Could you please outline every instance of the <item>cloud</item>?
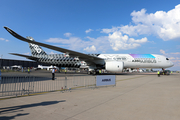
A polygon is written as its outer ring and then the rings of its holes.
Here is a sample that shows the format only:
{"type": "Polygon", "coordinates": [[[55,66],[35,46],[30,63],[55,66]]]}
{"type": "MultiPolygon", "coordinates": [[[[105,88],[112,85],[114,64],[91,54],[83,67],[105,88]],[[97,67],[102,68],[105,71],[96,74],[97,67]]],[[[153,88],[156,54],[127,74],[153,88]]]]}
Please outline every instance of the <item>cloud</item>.
{"type": "Polygon", "coordinates": [[[30,55],[30,53],[28,52],[26,53],[22,53],[25,55],[30,55]]]}
{"type": "Polygon", "coordinates": [[[180,52],[174,52],[176,53],[171,53],[167,55],[172,57],[170,57],[172,61],[172,63],[173,61],[176,67],[180,67],[180,52]]]}
{"type": "Polygon", "coordinates": [[[64,33],[64,36],[69,37],[73,34],[70,33],[64,33]]]}
{"type": "Polygon", "coordinates": [[[110,43],[108,39],[108,36],[102,36],[95,38],[94,38],[87,36],[86,38],[90,40],[87,42],[88,47],[90,44],[92,46],[93,44],[96,48],[96,51],[100,51],[102,54],[102,51],[107,51],[111,49],[110,43]]]}
{"type": "Polygon", "coordinates": [[[91,29],[89,29],[84,32],[88,33],[92,31],[95,31],[91,29]]]}
{"type": "Polygon", "coordinates": [[[164,55],[166,55],[165,51],[161,49],[160,52],[161,53],[164,55]]]}
{"type": "Polygon", "coordinates": [[[69,43],[68,40],[69,39],[57,38],[49,38],[48,40],[44,40],[47,42],[56,43],[69,43]]]}
{"type": "Polygon", "coordinates": [[[126,35],[123,36],[121,32],[117,32],[117,31],[115,32],[111,34],[110,33],[108,39],[111,44],[112,49],[116,51],[121,50],[135,49],[136,48],[141,46],[141,44],[148,42],[148,41],[146,37],[144,38],[135,40],[134,38],[130,38],[126,35]]]}
{"type": "Polygon", "coordinates": [[[56,53],[55,53],[52,51],[48,54],[58,54],[56,53]]]}
{"type": "Polygon", "coordinates": [[[91,47],[86,47],[84,50],[88,52],[96,52],[96,48],[93,44],[91,47]]]}
{"type": "Polygon", "coordinates": [[[6,39],[2,38],[0,38],[1,41],[2,39],[2,41],[6,39]]]}
{"type": "Polygon", "coordinates": [[[135,26],[133,27],[136,27],[135,33],[140,34],[154,34],[161,38],[162,39],[166,41],[167,40],[175,39],[180,37],[180,17],[177,15],[180,14],[180,4],[176,6],[175,7],[175,8],[167,12],[163,11],[158,11],[153,14],[154,13],[147,14],[145,9],[141,9],[143,10],[136,12],[137,11],[133,11],[131,14],[133,23],[135,23],[135,26]],[[147,29],[148,28],[150,29],[147,29]]]}
{"type": "Polygon", "coordinates": [[[175,7],[175,8],[166,12],[164,11],[157,11],[154,13],[146,13],[146,9],[141,9],[141,11],[134,11],[131,13],[132,19],[132,24],[128,25],[113,27],[110,29],[102,29],[101,33],[112,33],[117,31],[121,32],[130,36],[147,35],[154,35],[164,40],[164,41],[177,39],[180,38],[180,15],[179,17],[180,11],[180,4],[176,6],[175,7]]]}
{"type": "Polygon", "coordinates": [[[44,41],[48,42],[53,43],[59,43],[64,45],[61,45],[57,45],[61,47],[61,46],[65,45],[67,47],[70,49],[75,50],[79,50],[83,47],[85,47],[84,44],[86,44],[86,41],[83,41],[81,38],[77,37],[69,37],[68,39],[58,38],[48,38],[50,39],[44,41]]]}
{"type": "Polygon", "coordinates": [[[120,32],[117,31],[113,33],[108,35],[109,36],[102,36],[95,38],[93,38],[88,36],[84,39],[89,39],[87,40],[82,40],[81,38],[77,37],[69,37],[68,39],[58,38],[50,38],[47,40],[44,41],[54,43],[59,43],[63,45],[57,45],[61,47],[64,45],[69,48],[73,50],[81,50],[81,49],[87,52],[98,52],[98,51],[106,53],[107,50],[113,49],[114,51],[123,50],[134,49],[141,46],[141,44],[143,44],[147,42],[149,42],[146,37],[139,39],[130,38],[126,35],[124,35],[120,32]],[[90,46],[92,47],[89,47],[90,46]]]}
{"type": "Polygon", "coordinates": [[[176,55],[180,55],[180,52],[175,52],[177,53],[170,53],[176,55]]]}
{"type": "Polygon", "coordinates": [[[90,52],[90,48],[91,48],[92,52],[94,52],[95,50],[94,48],[96,48],[96,51],[96,52],[101,51],[99,52],[105,51],[111,49],[111,48],[110,44],[108,40],[108,36],[101,36],[97,38],[92,38],[88,36],[84,38],[84,40],[78,37],[69,37],[68,39],[58,38],[50,38],[47,40],[44,41],[52,43],[58,43],[62,45],[57,45],[57,44],[55,45],[61,47],[63,46],[69,49],[74,50],[81,50],[82,53],[82,49],[83,50],[87,52],[90,52]],[[92,46],[90,47],[88,46],[92,46]]]}
{"type": "Polygon", "coordinates": [[[0,38],[1,41],[9,42],[9,40],[2,38],[0,38]]]}
{"type": "Polygon", "coordinates": [[[118,31],[120,27],[112,27],[111,29],[107,29],[106,27],[106,29],[102,29],[101,33],[106,33],[107,34],[112,33],[118,31]]]}
{"type": "MultiPolygon", "coordinates": [[[[130,15],[132,16],[132,20],[130,24],[129,25],[115,26],[114,25],[111,29],[105,28],[100,30],[102,31],[99,32],[107,34],[106,36],[102,36],[95,38],[94,38],[87,36],[84,40],[78,37],[72,37],[72,33],[65,33],[64,36],[68,37],[68,39],[58,38],[50,38],[45,41],[53,43],[59,43],[73,50],[82,50],[87,51],[94,50],[92,47],[96,48],[96,51],[105,51],[111,49],[115,51],[124,50],[135,49],[139,47],[143,44],[152,41],[148,41],[147,37],[143,37],[139,38],[140,35],[154,35],[164,40],[165,41],[180,38],[180,15],[179,17],[180,11],[180,4],[176,6],[175,7],[175,8],[168,11],[157,11],[154,13],[147,13],[147,9],[142,9],[139,11],[133,11],[130,15]],[[132,37],[134,37],[135,35],[136,39],[132,37]]],[[[88,33],[94,30],[90,29],[89,29],[84,32],[88,33]]],[[[165,51],[161,50],[162,54],[166,55],[165,51]]]]}
{"type": "Polygon", "coordinates": [[[176,59],[173,57],[168,58],[171,60],[172,60],[176,59]]]}

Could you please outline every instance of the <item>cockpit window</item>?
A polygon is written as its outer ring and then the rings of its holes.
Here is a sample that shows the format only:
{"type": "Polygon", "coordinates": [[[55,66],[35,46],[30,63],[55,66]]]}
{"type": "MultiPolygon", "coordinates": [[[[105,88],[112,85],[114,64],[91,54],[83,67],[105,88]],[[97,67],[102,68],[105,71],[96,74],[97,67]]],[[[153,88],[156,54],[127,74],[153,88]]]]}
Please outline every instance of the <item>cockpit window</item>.
{"type": "Polygon", "coordinates": [[[166,60],[169,60],[167,57],[166,60]]]}

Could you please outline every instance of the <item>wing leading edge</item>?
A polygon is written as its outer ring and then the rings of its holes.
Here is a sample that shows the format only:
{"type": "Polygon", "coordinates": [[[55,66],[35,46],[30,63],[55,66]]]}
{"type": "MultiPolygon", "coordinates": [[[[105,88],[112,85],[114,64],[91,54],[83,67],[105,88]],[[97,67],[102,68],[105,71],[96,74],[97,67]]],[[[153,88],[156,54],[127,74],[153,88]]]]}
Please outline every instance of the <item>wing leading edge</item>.
{"type": "Polygon", "coordinates": [[[8,27],[4,27],[10,34],[16,38],[21,40],[25,42],[36,44],[40,46],[41,46],[57,51],[65,53],[73,57],[77,57],[82,60],[90,63],[95,63],[95,61],[103,60],[103,59],[98,57],[89,55],[82,53],[74,51],[67,49],[62,48],[51,45],[46,44],[34,41],[31,41],[21,36],[9,28],[8,27]]]}

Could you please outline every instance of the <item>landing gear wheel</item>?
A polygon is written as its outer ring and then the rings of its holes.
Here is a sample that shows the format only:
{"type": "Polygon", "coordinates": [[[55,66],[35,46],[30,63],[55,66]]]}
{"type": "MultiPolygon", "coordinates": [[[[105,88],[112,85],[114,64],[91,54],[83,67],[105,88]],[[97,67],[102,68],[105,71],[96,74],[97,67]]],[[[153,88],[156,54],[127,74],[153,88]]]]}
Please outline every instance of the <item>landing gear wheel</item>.
{"type": "Polygon", "coordinates": [[[88,75],[92,74],[91,73],[91,71],[88,71],[88,75]]]}

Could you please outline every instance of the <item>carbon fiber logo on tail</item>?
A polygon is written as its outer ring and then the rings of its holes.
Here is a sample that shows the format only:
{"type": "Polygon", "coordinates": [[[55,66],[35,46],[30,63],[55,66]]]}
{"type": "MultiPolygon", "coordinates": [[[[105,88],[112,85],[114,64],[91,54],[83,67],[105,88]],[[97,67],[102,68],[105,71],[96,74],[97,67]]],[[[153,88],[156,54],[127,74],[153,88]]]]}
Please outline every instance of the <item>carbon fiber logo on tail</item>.
{"type": "Polygon", "coordinates": [[[41,53],[42,52],[41,48],[37,45],[30,43],[31,46],[35,49],[37,53],[41,53]]]}
{"type": "MultiPolygon", "coordinates": [[[[43,50],[40,46],[35,44],[29,43],[29,48],[31,49],[31,53],[33,56],[46,55],[45,51],[43,51],[43,50]]],[[[32,37],[28,36],[27,39],[32,40],[30,41],[35,41],[32,37]]]]}

